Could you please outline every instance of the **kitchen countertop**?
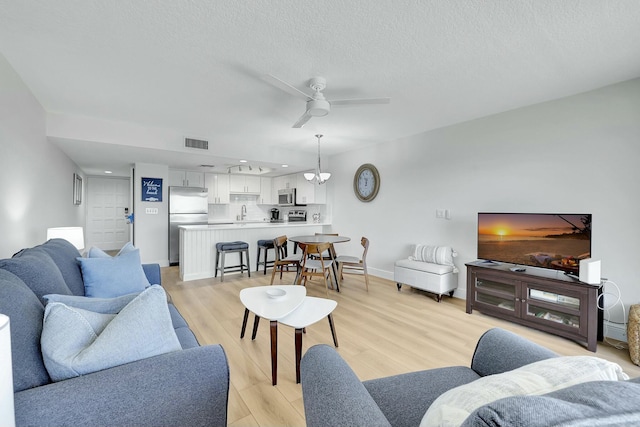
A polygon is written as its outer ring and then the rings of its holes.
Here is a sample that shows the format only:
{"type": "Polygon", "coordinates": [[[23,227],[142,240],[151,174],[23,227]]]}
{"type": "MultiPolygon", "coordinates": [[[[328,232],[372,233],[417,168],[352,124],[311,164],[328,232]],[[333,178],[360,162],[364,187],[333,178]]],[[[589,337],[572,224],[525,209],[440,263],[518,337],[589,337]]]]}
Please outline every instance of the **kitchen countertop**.
{"type": "Polygon", "coordinates": [[[292,227],[313,226],[329,226],[332,224],[323,222],[322,223],[306,222],[280,222],[274,223],[262,221],[252,222],[254,221],[247,221],[245,222],[223,223],[211,223],[207,225],[183,225],[179,226],[180,229],[189,230],[212,230],[235,229],[260,228],[292,227]]]}

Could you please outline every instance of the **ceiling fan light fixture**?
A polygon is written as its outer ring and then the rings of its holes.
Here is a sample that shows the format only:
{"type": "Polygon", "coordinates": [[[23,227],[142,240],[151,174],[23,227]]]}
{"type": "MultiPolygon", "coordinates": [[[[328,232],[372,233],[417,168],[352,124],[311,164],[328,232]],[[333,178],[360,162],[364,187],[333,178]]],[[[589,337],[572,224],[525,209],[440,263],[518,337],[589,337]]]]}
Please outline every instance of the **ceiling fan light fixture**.
{"type": "Polygon", "coordinates": [[[327,84],[326,79],[322,77],[314,77],[309,80],[308,87],[312,89],[313,93],[309,94],[272,75],[268,74],[262,77],[262,79],[275,87],[286,92],[295,97],[304,99],[306,102],[306,109],[304,114],[294,123],[293,128],[302,128],[312,117],[322,117],[328,115],[331,110],[331,105],[347,105],[388,104],[391,98],[359,98],[343,99],[327,100],[322,92],[326,88],[327,84]]]}
{"type": "Polygon", "coordinates": [[[330,103],[323,99],[315,99],[307,102],[307,114],[313,117],[322,117],[327,115],[330,111],[330,103]]]}

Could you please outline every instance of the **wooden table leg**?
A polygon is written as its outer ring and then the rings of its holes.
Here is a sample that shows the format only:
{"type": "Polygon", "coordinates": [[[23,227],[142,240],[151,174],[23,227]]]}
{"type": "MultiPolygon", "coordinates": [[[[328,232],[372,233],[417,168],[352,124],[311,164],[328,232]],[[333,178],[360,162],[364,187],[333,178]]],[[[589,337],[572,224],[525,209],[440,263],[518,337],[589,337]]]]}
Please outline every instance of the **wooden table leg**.
{"type": "Polygon", "coordinates": [[[330,249],[330,254],[332,261],[331,269],[332,269],[334,280],[336,287],[336,292],[340,292],[339,286],[338,267],[335,258],[336,258],[335,253],[335,249],[334,251],[333,246],[331,246],[330,249]]]}
{"type": "Polygon", "coordinates": [[[296,384],[300,383],[300,364],[301,360],[302,342],[302,337],[303,329],[295,329],[295,350],[296,372],[296,384]]]}
{"type": "Polygon", "coordinates": [[[277,326],[278,322],[271,319],[270,324],[271,351],[272,376],[272,385],[276,386],[277,382],[277,326]]]}
{"type": "Polygon", "coordinates": [[[302,277],[301,276],[302,271],[301,264],[298,264],[296,268],[296,274],[293,285],[300,285],[302,277]]]}
{"type": "Polygon", "coordinates": [[[334,343],[335,347],[338,347],[338,342],[334,324],[332,314],[329,314],[328,317],[330,327],[334,343]]]}
{"type": "Polygon", "coordinates": [[[245,308],[244,316],[242,326],[240,338],[242,339],[244,336],[247,322],[249,313],[249,310],[245,308]]]}
{"type": "Polygon", "coordinates": [[[254,323],[252,333],[252,340],[255,340],[256,334],[257,336],[257,331],[259,323],[260,317],[256,315],[254,317],[254,323]]]}

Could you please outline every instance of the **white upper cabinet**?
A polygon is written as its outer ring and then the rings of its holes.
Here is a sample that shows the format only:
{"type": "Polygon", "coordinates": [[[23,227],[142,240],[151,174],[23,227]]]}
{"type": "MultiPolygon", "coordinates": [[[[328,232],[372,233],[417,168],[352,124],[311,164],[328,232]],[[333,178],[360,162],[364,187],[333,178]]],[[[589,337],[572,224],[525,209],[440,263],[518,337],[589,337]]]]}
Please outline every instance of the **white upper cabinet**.
{"type": "Polygon", "coordinates": [[[314,185],[308,181],[304,178],[303,174],[296,174],[296,186],[295,184],[296,191],[296,203],[302,204],[315,203],[315,198],[314,196],[315,192],[314,185]]]}
{"type": "Polygon", "coordinates": [[[314,181],[313,183],[306,180],[303,173],[296,174],[296,202],[300,204],[326,204],[326,184],[321,185],[314,181]]]}
{"type": "Polygon", "coordinates": [[[169,186],[181,186],[179,187],[185,186],[185,171],[173,170],[169,170],[169,186]]]}
{"type": "Polygon", "coordinates": [[[192,187],[205,187],[205,182],[204,173],[200,172],[191,171],[177,170],[169,169],[169,186],[192,187]]]}
{"type": "Polygon", "coordinates": [[[305,179],[303,173],[293,174],[272,178],[272,186],[273,198],[275,199],[274,204],[277,204],[278,190],[293,188],[296,188],[296,203],[303,204],[326,204],[326,184],[320,185],[316,183],[311,183],[305,179]]]}
{"type": "Polygon", "coordinates": [[[246,183],[247,189],[247,193],[256,193],[260,194],[261,190],[261,178],[257,176],[247,176],[245,181],[246,183]]]}
{"type": "Polygon", "coordinates": [[[256,176],[240,175],[229,175],[229,181],[230,193],[240,194],[244,193],[257,194],[259,195],[261,191],[261,181],[260,177],[256,176]]]}
{"type": "Polygon", "coordinates": [[[282,183],[283,181],[282,176],[278,176],[280,177],[276,177],[272,178],[272,193],[276,195],[277,198],[278,190],[279,190],[284,188],[282,183]]]}
{"type": "Polygon", "coordinates": [[[207,173],[205,176],[205,185],[208,190],[208,198],[209,204],[227,204],[230,202],[229,189],[229,174],[217,174],[207,173]]]}
{"type": "Polygon", "coordinates": [[[276,195],[276,200],[274,200],[272,189],[272,178],[262,177],[260,178],[261,184],[261,188],[260,195],[258,199],[258,204],[277,204],[277,192],[276,195]]]}
{"type": "Polygon", "coordinates": [[[273,186],[272,184],[273,193],[277,195],[278,190],[293,188],[295,188],[296,184],[296,177],[295,173],[290,175],[286,175],[273,178],[273,186]]]}

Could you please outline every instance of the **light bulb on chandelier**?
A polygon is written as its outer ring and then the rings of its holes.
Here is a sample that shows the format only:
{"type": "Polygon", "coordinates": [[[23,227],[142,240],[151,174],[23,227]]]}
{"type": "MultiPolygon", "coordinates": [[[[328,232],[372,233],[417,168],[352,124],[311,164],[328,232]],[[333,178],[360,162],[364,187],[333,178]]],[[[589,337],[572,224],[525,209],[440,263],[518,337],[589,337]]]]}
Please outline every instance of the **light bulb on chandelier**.
{"type": "Polygon", "coordinates": [[[331,177],[331,173],[321,171],[320,143],[320,139],[324,136],[321,134],[317,134],[315,135],[318,140],[318,158],[317,167],[315,173],[303,173],[305,179],[311,182],[316,181],[320,184],[324,184],[331,177]]]}

